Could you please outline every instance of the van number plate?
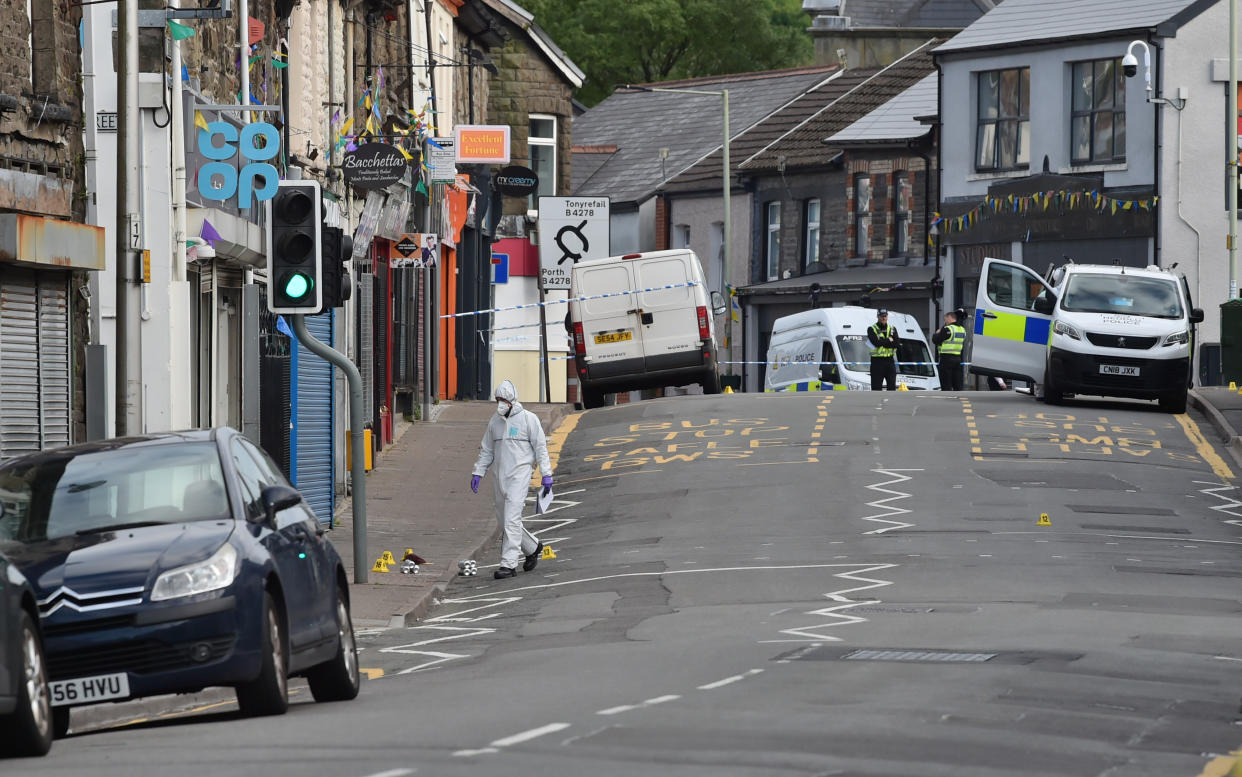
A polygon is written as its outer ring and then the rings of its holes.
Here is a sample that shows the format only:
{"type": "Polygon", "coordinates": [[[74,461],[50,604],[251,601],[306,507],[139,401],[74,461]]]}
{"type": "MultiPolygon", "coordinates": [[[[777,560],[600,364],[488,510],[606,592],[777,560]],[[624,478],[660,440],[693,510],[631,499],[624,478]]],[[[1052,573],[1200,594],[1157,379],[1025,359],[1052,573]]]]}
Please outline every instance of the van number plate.
{"type": "Polygon", "coordinates": [[[594,339],[596,344],[606,344],[633,340],[633,334],[629,331],[622,332],[597,334],[594,339]]]}
{"type": "Polygon", "coordinates": [[[1106,365],[1099,365],[1099,373],[1105,375],[1130,376],[1140,376],[1140,368],[1136,366],[1106,365]]]}

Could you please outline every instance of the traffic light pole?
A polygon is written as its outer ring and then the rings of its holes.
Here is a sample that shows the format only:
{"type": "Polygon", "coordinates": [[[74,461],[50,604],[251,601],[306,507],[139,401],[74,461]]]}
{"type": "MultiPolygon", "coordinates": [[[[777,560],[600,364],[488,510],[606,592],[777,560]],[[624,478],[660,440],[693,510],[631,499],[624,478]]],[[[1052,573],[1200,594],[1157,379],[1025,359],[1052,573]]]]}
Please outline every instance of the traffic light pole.
{"type": "Polygon", "coordinates": [[[318,340],[308,331],[302,314],[289,315],[293,330],[298,339],[309,351],[341,369],[345,374],[348,382],[350,397],[349,407],[351,444],[351,475],[352,493],[354,573],[355,583],[368,583],[367,540],[365,457],[363,427],[363,386],[361,376],[356,366],[344,355],[318,340]]]}

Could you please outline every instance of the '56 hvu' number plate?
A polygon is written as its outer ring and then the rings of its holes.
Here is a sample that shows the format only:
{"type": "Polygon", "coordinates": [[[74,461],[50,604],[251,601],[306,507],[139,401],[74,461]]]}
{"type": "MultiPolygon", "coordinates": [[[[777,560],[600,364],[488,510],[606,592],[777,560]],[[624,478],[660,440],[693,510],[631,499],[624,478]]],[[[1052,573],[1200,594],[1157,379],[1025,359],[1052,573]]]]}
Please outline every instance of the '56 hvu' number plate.
{"type": "Polygon", "coordinates": [[[103,675],[51,682],[50,686],[52,706],[67,706],[77,704],[88,704],[100,701],[127,698],[130,694],[127,672],[103,675]]]}

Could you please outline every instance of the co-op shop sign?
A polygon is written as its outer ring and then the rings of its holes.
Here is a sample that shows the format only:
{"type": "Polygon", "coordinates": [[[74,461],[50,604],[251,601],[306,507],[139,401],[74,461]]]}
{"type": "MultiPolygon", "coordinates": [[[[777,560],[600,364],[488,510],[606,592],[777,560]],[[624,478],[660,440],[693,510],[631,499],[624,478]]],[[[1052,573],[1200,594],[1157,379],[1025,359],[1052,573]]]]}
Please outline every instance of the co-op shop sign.
{"type": "Polygon", "coordinates": [[[197,133],[197,152],[210,161],[199,169],[197,177],[197,191],[204,200],[225,201],[237,196],[237,206],[242,209],[250,208],[253,202],[261,202],[272,198],[278,189],[279,171],[267,161],[280,152],[280,133],[272,124],[261,122],[247,124],[241,129],[228,122],[214,120],[197,133]]]}

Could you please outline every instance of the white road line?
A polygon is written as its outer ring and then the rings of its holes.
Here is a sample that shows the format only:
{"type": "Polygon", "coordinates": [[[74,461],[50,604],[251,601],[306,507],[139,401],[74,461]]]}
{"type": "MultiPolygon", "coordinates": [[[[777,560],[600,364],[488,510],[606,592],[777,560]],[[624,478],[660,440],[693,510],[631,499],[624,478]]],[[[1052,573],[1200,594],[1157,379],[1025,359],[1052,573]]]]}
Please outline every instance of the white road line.
{"type": "Polygon", "coordinates": [[[551,723],[541,727],[507,737],[495,740],[491,743],[491,747],[497,748],[504,747],[529,741],[545,735],[561,731],[570,727],[571,723],[551,723]]]}
{"type": "Polygon", "coordinates": [[[626,712],[639,708],[635,705],[621,705],[619,706],[613,707],[597,711],[596,714],[600,715],[609,716],[626,712]]]}
{"type": "Polygon", "coordinates": [[[867,489],[892,495],[886,498],[866,503],[868,507],[886,511],[869,516],[864,516],[863,520],[890,525],[864,533],[864,535],[880,534],[895,529],[907,528],[915,525],[901,521],[887,519],[891,516],[904,515],[912,512],[908,509],[887,504],[889,502],[910,498],[911,494],[903,491],[891,490],[884,487],[911,480],[911,477],[900,473],[923,471],[919,469],[873,469],[872,472],[888,476],[894,479],[866,486],[867,489]]]}
{"type": "Polygon", "coordinates": [[[414,773],[417,769],[405,768],[398,768],[366,776],[369,777],[403,777],[406,775],[414,773]]]}
{"type": "Polygon", "coordinates": [[[681,698],[679,695],[667,695],[663,696],[657,697],[643,701],[643,705],[650,706],[677,700],[681,698]]]}
{"type": "Polygon", "coordinates": [[[726,686],[743,680],[751,676],[761,673],[763,669],[753,669],[743,674],[728,677],[718,681],[699,686],[698,687],[699,690],[711,690],[726,686]]]}
{"type": "Polygon", "coordinates": [[[1236,487],[1225,484],[1202,481],[1194,481],[1195,484],[1214,487],[1201,489],[1200,493],[1208,494],[1216,499],[1221,500],[1222,504],[1210,506],[1210,509],[1230,515],[1233,519],[1224,521],[1224,523],[1242,527],[1242,514],[1236,512],[1234,508],[1242,507],[1242,503],[1219,492],[1236,490],[1236,487]]]}
{"type": "Polygon", "coordinates": [[[453,756],[458,757],[469,757],[477,755],[492,754],[500,752],[499,749],[490,747],[489,748],[473,749],[460,750],[453,753],[453,756]]]}

